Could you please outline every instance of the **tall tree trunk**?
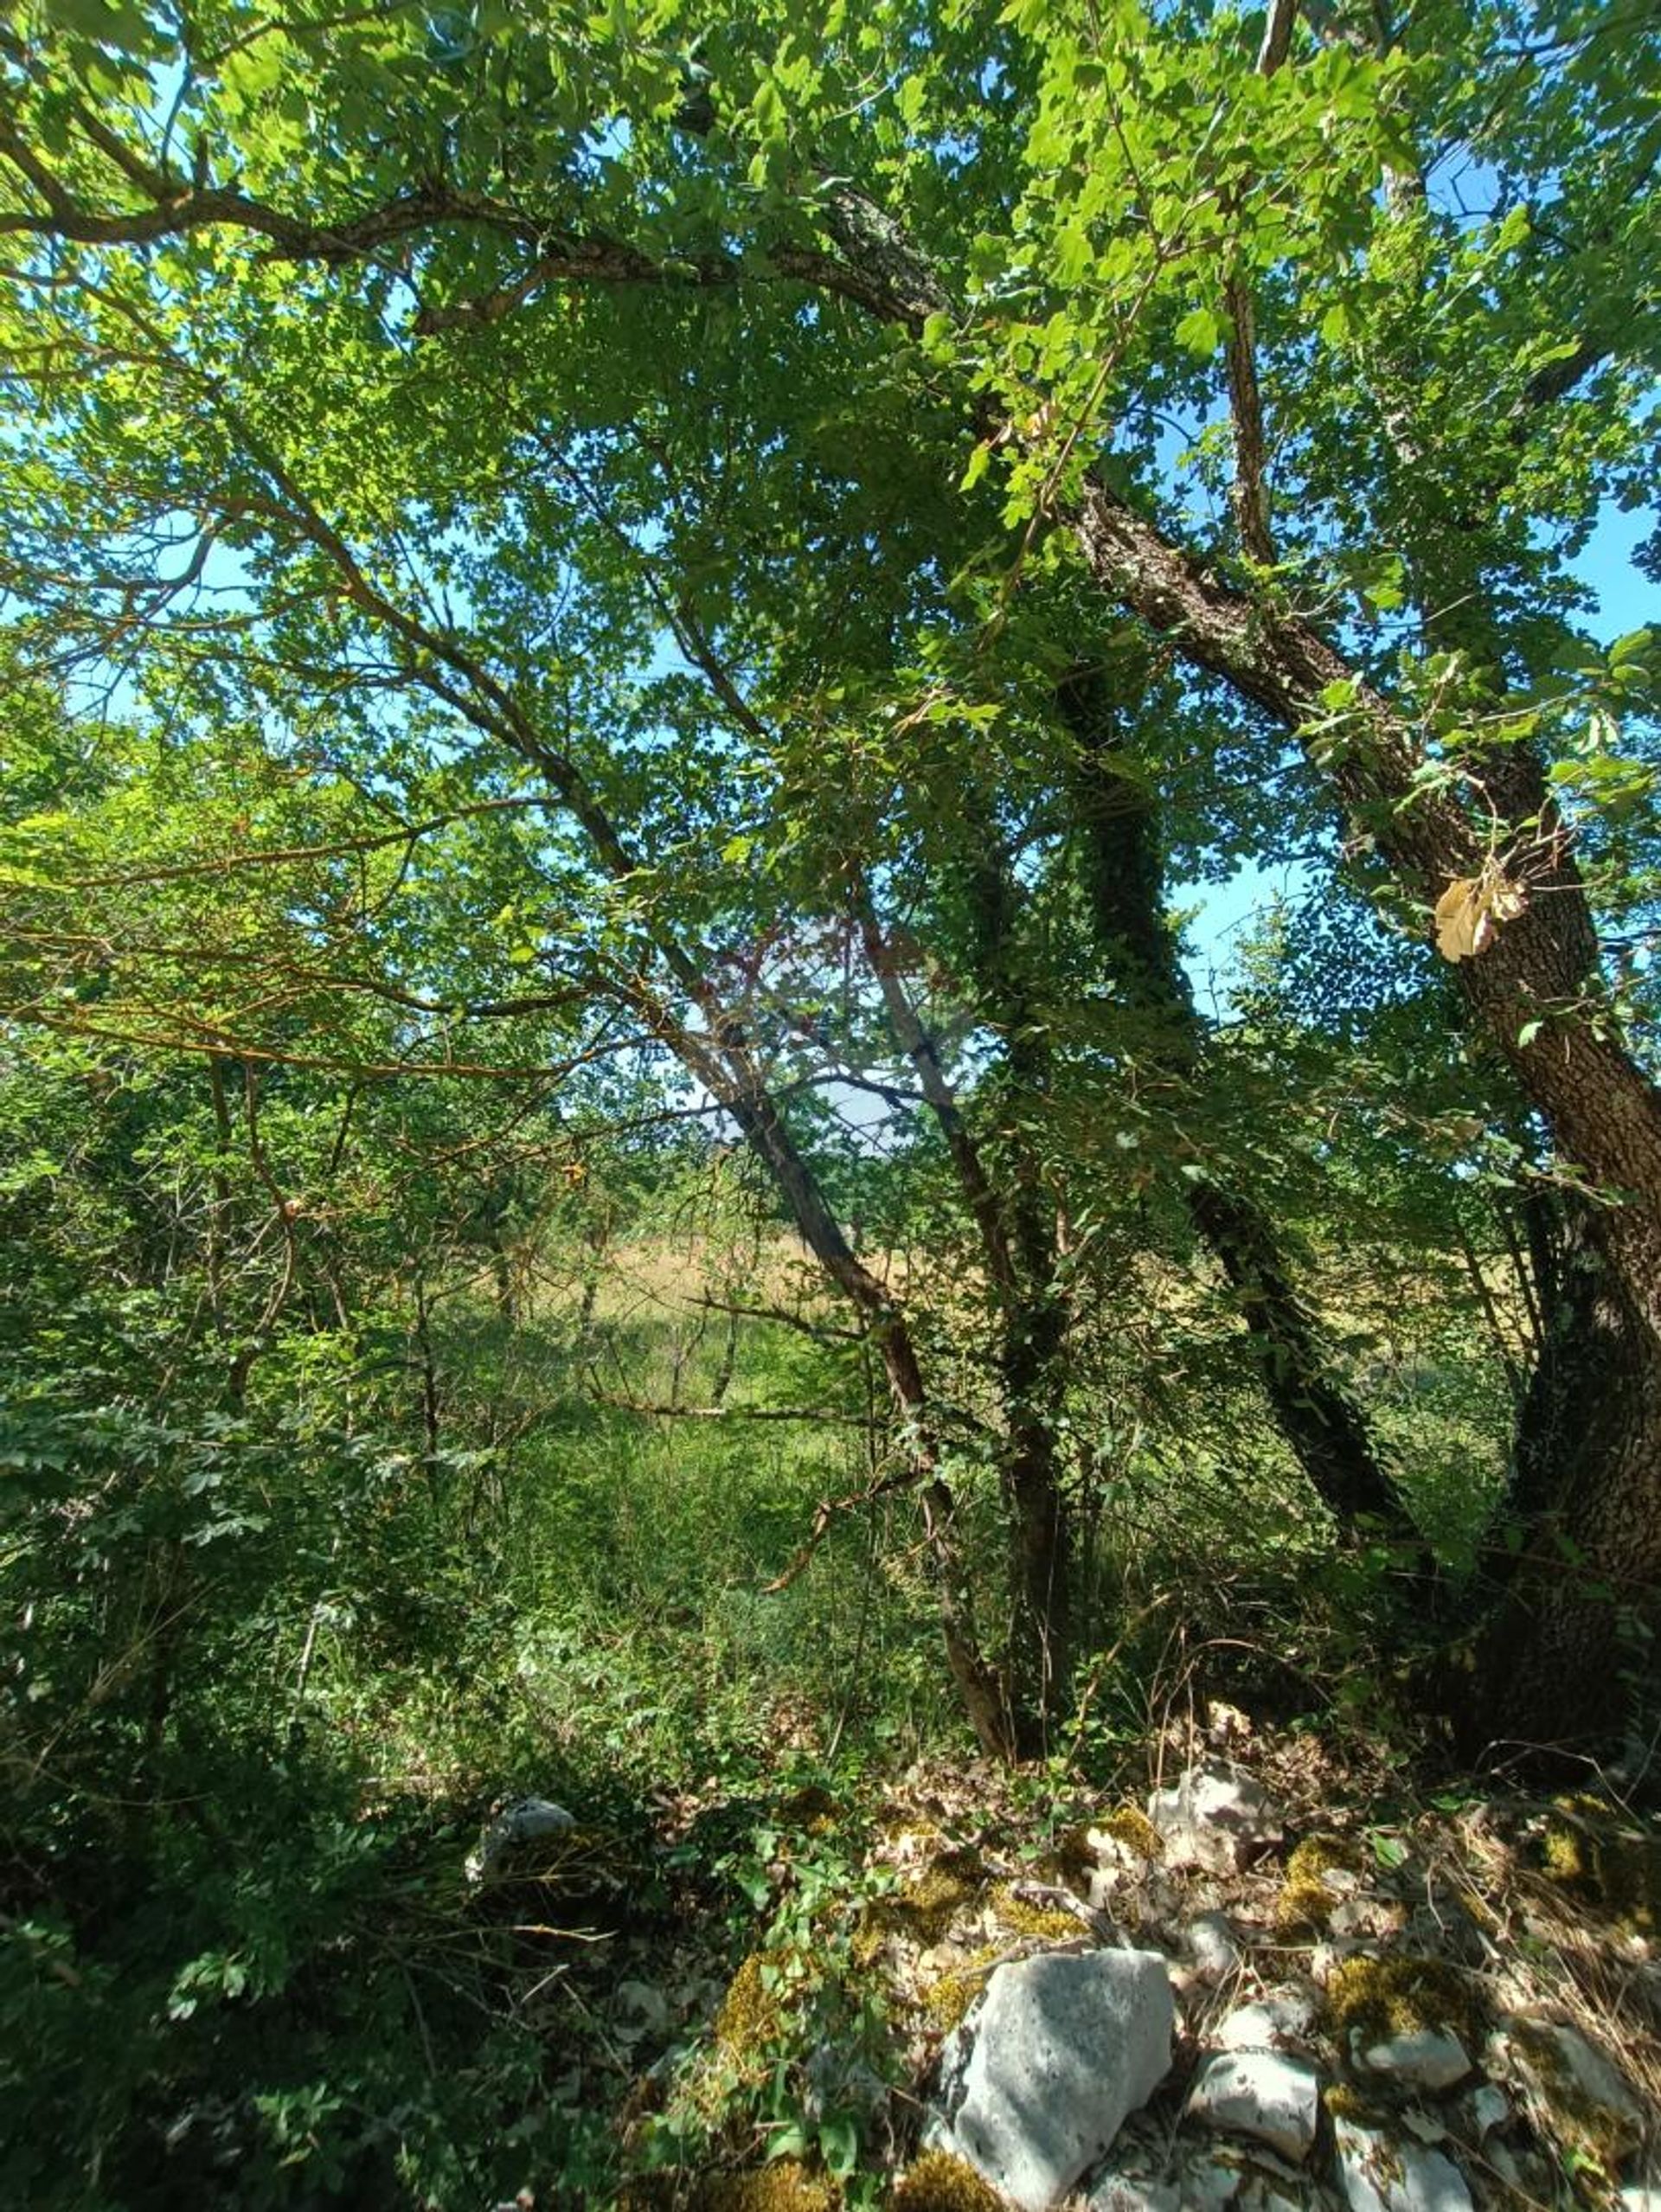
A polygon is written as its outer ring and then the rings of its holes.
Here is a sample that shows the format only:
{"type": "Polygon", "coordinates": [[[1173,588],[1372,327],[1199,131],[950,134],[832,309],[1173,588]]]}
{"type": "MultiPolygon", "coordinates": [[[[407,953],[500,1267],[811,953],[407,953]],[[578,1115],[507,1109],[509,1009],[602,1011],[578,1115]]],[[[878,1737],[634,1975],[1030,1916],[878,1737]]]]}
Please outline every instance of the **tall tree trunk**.
{"type": "Polygon", "coordinates": [[[1575,1771],[1582,1764],[1574,1747],[1619,1733],[1631,1702],[1621,1677],[1639,1647],[1623,1644],[1623,1625],[1652,1608],[1652,1590],[1661,1580],[1661,1536],[1645,1506],[1656,1488],[1661,1423],[1661,1360],[1656,1339],[1626,1292],[1604,1242],[1607,1215],[1573,1196],[1552,1207],[1554,1233],[1538,1288],[1546,1319],[1543,1337],[1517,1427],[1512,1484],[1485,1555],[1478,1588],[1491,1602],[1474,1640],[1468,1672],[1452,1671],[1441,1686],[1458,1736],[1467,1753],[1575,1771]]]}
{"type": "MultiPolygon", "coordinates": [[[[1317,1322],[1292,1281],[1271,1222],[1252,1200],[1209,1177],[1183,1183],[1184,1202],[1196,1232],[1215,1256],[1239,1303],[1248,1350],[1279,1426],[1317,1494],[1346,1534],[1370,1521],[1420,1547],[1411,1518],[1361,1409],[1339,1381],[1317,1322]]],[[[1103,950],[1129,1003],[1151,1020],[1158,1057],[1164,1070],[1189,1083],[1201,1078],[1205,1043],[1191,987],[1165,920],[1163,876],[1153,801],[1145,790],[1112,764],[1116,702],[1104,670],[1080,668],[1060,686],[1058,705],[1076,744],[1073,769],[1074,811],[1082,837],[1082,875],[1090,913],[1103,950]]]]}
{"type": "Polygon", "coordinates": [[[1053,1289],[1054,1251],[1028,1190],[995,1184],[863,887],[856,893],[859,922],[868,961],[878,982],[895,1038],[915,1070],[926,1100],[936,1118],[977,1229],[998,1318],[1000,1375],[1007,1427],[1000,1474],[1010,1520],[1010,1621],[1004,1693],[1010,1741],[1019,1756],[1038,1755],[1047,1747],[1049,1722],[1056,1695],[1065,1682],[1070,1584],[1069,1530],[1057,1445],[1064,1317],[1053,1289]]]}
{"type": "MultiPolygon", "coordinates": [[[[1009,1432],[1004,1483],[1012,1524],[1011,1662],[1028,1749],[1046,1749],[1048,1720],[1068,1674],[1071,1631],[1072,1530],[1059,1444],[1067,1316],[1058,1289],[1055,1209],[1030,1144],[1018,1137],[1010,1143],[1007,1208],[1013,1283],[1004,1309],[1000,1363],[1009,1432]]],[[[971,856],[971,946],[978,999],[1003,1035],[1007,1080],[1016,1106],[1036,1106],[1049,1090],[1051,1074],[1047,1031],[1023,965],[1016,926],[1016,888],[989,812],[969,809],[978,846],[971,856]]]]}

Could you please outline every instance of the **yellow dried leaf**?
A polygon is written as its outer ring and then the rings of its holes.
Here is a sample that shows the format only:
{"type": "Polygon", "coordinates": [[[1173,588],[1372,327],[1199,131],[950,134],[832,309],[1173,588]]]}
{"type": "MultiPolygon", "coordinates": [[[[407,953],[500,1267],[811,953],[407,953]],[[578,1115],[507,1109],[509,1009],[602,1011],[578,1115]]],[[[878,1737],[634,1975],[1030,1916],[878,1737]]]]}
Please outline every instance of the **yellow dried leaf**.
{"type": "Polygon", "coordinates": [[[1434,911],[1438,951],[1453,962],[1481,953],[1494,941],[1498,924],[1517,919],[1527,907],[1527,888],[1508,877],[1498,862],[1491,856],[1485,863],[1479,877],[1455,879],[1438,901],[1434,911]]]}
{"type": "Polygon", "coordinates": [[[1453,962],[1472,955],[1478,950],[1477,930],[1482,916],[1478,879],[1457,879],[1438,900],[1434,912],[1437,928],[1437,948],[1443,957],[1453,962]]]}

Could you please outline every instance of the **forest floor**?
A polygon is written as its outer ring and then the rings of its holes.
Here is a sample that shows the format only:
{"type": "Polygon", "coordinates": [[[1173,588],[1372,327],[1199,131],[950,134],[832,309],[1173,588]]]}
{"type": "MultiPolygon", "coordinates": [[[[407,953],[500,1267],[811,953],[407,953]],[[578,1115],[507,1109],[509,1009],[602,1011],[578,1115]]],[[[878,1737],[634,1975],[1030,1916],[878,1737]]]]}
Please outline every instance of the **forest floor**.
{"type": "MultiPolygon", "coordinates": [[[[1429,1784],[1376,1740],[1264,1726],[1216,1704],[1167,1726],[1106,1791],[935,1760],[841,1783],[784,1774],[775,1789],[665,1791],[608,1891],[605,1840],[579,1827],[500,1878],[525,1951],[523,2002],[543,2009],[566,2064],[555,2093],[607,2116],[621,2159],[615,2194],[529,2184],[521,2202],[802,2208],[970,2202],[920,2155],[941,2052],[999,1966],[1042,1951],[1130,1944],[1165,1956],[1177,2001],[1175,2062],[1149,2105],[1126,2125],[1089,2201],[1100,2208],[1345,2203],[1334,2132],[1360,2128],[1450,2158],[1478,2206],[1643,2206],[1661,2169],[1661,1837],[1607,1789],[1546,1797],[1453,1781],[1429,1784]],[[1318,2139],[1299,2165],[1201,2125],[1188,2102],[1209,2049],[1261,2004],[1322,2081],[1318,2139]],[[1198,1766],[1239,1773],[1262,1787],[1264,1818],[1203,1865],[1170,1846],[1147,1819],[1148,1794],[1198,1766]],[[1432,2082],[1369,2067],[1369,2047],[1421,2033],[1453,2037],[1469,2063],[1455,2080],[1432,2082]],[[1584,2049],[1608,2069],[1580,2078],[1584,2049]],[[655,1908],[634,1909],[648,1877],[655,1908]]],[[[1386,2192],[1391,2208],[1433,2201],[1386,2192]]]]}

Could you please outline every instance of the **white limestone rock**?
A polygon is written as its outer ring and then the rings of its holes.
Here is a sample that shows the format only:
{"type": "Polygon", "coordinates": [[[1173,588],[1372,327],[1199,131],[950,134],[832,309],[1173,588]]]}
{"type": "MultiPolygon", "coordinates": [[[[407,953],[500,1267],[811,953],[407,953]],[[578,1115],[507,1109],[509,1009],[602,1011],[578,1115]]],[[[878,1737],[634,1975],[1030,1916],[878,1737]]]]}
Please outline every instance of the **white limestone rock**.
{"type": "Polygon", "coordinates": [[[1109,2175],[1099,2183],[1085,2201],[1088,2212],[1186,2212],[1183,2195],[1176,2184],[1125,2176],[1109,2175]]]}
{"type": "Polygon", "coordinates": [[[1228,1978],[1241,1966],[1241,1951],[1228,1917],[1219,1910],[1198,1914],[1186,1928],[1187,1945],[1196,1978],[1204,1985],[1215,1985],[1228,1978]]]}
{"type": "Polygon", "coordinates": [[[1153,1791],[1148,1801],[1148,1817],[1165,1842],[1165,1863],[1173,1867],[1195,1866],[1214,1873],[1231,1872],[1252,1862],[1282,1837],[1281,1818],[1260,1783],[1250,1775],[1226,1763],[1216,1761],[1187,1769],[1171,1789],[1153,1791]]]}
{"type": "Polygon", "coordinates": [[[1483,2082],[1470,2092],[1462,2101],[1461,2109],[1472,2135],[1478,2144],[1490,2133],[1506,2125],[1512,2117],[1510,2105],[1504,2092],[1496,2084],[1483,2082]]]}
{"type": "Polygon", "coordinates": [[[515,1801],[499,1811],[481,1834],[479,1843],[464,1863],[468,1879],[478,1882],[494,1872],[504,1856],[515,1848],[575,1827],[575,1817],[561,1805],[536,1796],[515,1801]]]}
{"type": "Polygon", "coordinates": [[[1350,2212],[1472,2212],[1472,2199],[1459,2169],[1443,2154],[1412,2143],[1390,2138],[1379,2131],[1338,2119],[1335,2127],[1338,2175],[1350,2212]]]}
{"type": "Polygon", "coordinates": [[[1190,2094],[1188,2114],[1212,2127],[1247,2135],[1266,2143],[1295,2165],[1302,2163],[1315,2142],[1319,2119],[1318,2075],[1311,2063],[1270,2049],[1217,2052],[1204,2062],[1190,2094]]]}
{"type": "Polygon", "coordinates": [[[1264,1997],[1231,2010],[1211,2034],[1210,2042],[1222,2050],[1274,2049],[1299,2049],[1314,2035],[1318,2004],[1313,1993],[1292,1986],[1268,1992],[1264,1997]]]}
{"type": "Polygon", "coordinates": [[[991,1975],[979,2010],[950,2040],[942,2056],[940,2105],[927,2131],[927,2142],[965,2160],[1025,2212],[1048,2212],[1106,2150],[1126,2117],[1145,2101],[1170,2067],[1175,2010],[1164,1959],[1152,1952],[1114,1949],[1079,1955],[1050,1952],[1001,1966],[991,1975]]]}
{"type": "Polygon", "coordinates": [[[1360,2055],[1361,2062],[1369,2071],[1388,2077],[1404,2087],[1433,2092],[1443,2090],[1467,2078],[1473,2065],[1458,2035],[1445,2028],[1427,2028],[1398,2034],[1365,2048],[1360,2055]]]}

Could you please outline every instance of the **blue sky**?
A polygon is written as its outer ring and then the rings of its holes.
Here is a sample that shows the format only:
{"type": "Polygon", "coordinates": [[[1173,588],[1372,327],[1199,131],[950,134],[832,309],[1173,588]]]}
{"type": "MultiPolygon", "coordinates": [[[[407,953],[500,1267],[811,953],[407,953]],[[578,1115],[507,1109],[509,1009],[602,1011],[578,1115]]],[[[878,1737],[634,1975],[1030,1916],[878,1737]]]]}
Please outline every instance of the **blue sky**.
{"type": "MultiPolygon", "coordinates": [[[[1204,1009],[1219,1012],[1237,971],[1237,949],[1275,898],[1297,894],[1307,879],[1307,869],[1295,862],[1266,869],[1247,862],[1225,884],[1176,886],[1172,903],[1195,912],[1186,928],[1187,963],[1204,1009]]],[[[1587,547],[1571,565],[1574,573],[1597,593],[1598,606],[1585,616],[1587,629],[1603,644],[1661,619],[1661,593],[1632,565],[1635,550],[1657,528],[1657,513],[1646,509],[1626,514],[1609,504],[1587,547]]]]}

